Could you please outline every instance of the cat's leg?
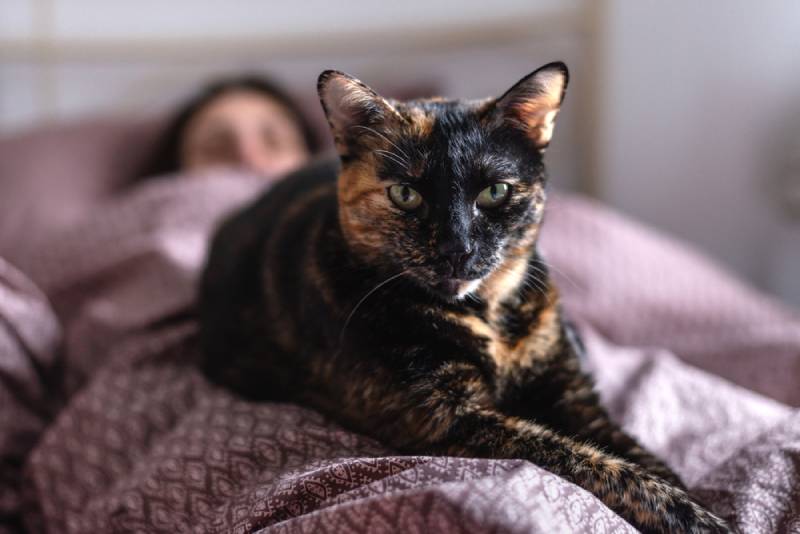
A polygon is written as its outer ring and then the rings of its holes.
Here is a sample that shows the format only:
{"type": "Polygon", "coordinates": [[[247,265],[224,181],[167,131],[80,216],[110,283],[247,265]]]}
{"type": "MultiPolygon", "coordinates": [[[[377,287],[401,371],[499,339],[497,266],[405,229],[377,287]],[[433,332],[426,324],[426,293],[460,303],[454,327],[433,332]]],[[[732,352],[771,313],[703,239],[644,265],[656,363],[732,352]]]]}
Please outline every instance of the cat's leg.
{"type": "Polygon", "coordinates": [[[562,362],[548,362],[545,371],[530,381],[519,385],[514,404],[507,409],[510,413],[544,423],[580,441],[593,444],[618,456],[638,464],[676,486],[685,489],[681,480],[664,462],[648,451],[614,422],[602,405],[591,378],[580,369],[578,361],[570,356],[562,362]]]}
{"type": "Polygon", "coordinates": [[[646,449],[610,419],[609,414],[602,405],[590,378],[582,373],[577,373],[569,387],[556,405],[556,411],[564,415],[570,434],[583,441],[588,441],[642,466],[671,483],[685,489],[684,485],[677,474],[660,459],[646,449]]]}
{"type": "Polygon", "coordinates": [[[336,406],[348,413],[341,414],[349,421],[361,420],[361,429],[388,443],[415,453],[433,453],[473,457],[526,459],[586,489],[636,527],[645,532],[672,533],[729,532],[724,522],[692,501],[685,492],[633,463],[595,447],[561,435],[543,425],[521,418],[507,415],[493,408],[484,376],[474,367],[464,364],[453,363],[443,365],[435,371],[388,377],[374,370],[337,393],[336,406]]]}

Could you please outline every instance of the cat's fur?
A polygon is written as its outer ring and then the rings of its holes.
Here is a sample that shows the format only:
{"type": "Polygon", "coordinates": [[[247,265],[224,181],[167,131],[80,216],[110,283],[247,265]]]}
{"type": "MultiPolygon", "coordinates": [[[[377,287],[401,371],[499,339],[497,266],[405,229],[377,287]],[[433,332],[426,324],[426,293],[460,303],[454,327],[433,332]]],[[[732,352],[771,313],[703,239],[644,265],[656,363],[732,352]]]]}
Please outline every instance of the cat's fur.
{"type": "Polygon", "coordinates": [[[481,101],[426,100],[398,102],[382,98],[360,82],[342,73],[327,70],[320,76],[318,88],[342,162],[319,162],[281,181],[249,207],[226,221],[215,237],[202,282],[201,311],[207,376],[251,398],[296,401],[323,411],[350,428],[371,435],[399,450],[415,453],[527,459],[588,490],[638,528],[650,532],[725,532],[724,523],[689,499],[676,475],[610,421],[579,361],[580,344],[562,319],[558,296],[535,245],[545,199],[545,170],[542,157],[567,86],[567,67],[554,62],[525,77],[501,98],[481,101]],[[475,204],[480,192],[497,182],[510,184],[510,196],[497,207],[483,208],[475,204]],[[393,184],[407,184],[422,196],[422,204],[409,211],[399,208],[388,191],[393,184]]]}

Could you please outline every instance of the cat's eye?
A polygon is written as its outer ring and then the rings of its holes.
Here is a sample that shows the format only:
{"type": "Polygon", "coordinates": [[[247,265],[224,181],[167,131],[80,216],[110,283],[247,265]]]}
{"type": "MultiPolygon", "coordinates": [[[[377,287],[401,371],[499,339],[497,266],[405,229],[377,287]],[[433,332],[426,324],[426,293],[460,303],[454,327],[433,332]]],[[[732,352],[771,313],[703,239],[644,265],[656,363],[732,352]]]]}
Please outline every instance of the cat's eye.
{"type": "Polygon", "coordinates": [[[388,188],[388,193],[391,200],[400,208],[407,211],[413,210],[419,207],[422,203],[422,197],[417,191],[405,184],[394,184],[388,188]]]}
{"type": "Polygon", "coordinates": [[[501,205],[509,195],[510,191],[510,187],[507,183],[498,182],[482,190],[478,195],[476,201],[477,206],[483,208],[493,208],[501,205]]]}

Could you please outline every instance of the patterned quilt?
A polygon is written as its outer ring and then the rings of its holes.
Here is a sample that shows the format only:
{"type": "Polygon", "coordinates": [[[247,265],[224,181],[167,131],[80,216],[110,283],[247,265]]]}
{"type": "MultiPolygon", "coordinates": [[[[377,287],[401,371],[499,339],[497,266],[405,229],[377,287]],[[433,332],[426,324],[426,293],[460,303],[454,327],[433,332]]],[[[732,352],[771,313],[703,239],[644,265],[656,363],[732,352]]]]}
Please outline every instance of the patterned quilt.
{"type": "MultiPolygon", "coordinates": [[[[635,532],[633,528],[585,491],[526,461],[399,455],[388,446],[349,432],[319,414],[295,405],[247,402],[208,383],[195,368],[198,355],[196,324],[179,313],[192,303],[209,233],[220,215],[253,197],[263,185],[246,176],[218,175],[154,182],[94,209],[84,222],[30,249],[37,251],[0,267],[0,532],[329,532],[635,532]]],[[[601,393],[614,418],[682,475],[693,495],[747,533],[800,532],[800,335],[800,315],[748,287],[686,247],[588,201],[568,196],[552,195],[541,245],[563,295],[566,310],[582,332],[601,393]]]]}

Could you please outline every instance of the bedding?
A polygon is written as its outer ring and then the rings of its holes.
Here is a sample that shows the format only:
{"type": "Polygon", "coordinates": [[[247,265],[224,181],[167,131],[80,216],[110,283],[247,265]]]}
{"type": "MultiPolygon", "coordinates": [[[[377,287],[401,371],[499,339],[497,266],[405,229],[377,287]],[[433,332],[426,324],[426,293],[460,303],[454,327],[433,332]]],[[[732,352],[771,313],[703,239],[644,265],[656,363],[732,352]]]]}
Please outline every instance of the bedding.
{"type": "MultiPolygon", "coordinates": [[[[195,368],[198,352],[196,326],[189,311],[209,232],[220,216],[256,195],[264,185],[254,177],[223,173],[150,183],[97,207],[80,223],[32,246],[16,262],[41,290],[16,271],[13,280],[0,274],[0,317],[20,316],[3,324],[5,337],[47,340],[35,354],[17,342],[0,344],[1,394],[14,399],[20,383],[29,384],[25,403],[0,404],[3,421],[0,458],[20,466],[3,477],[0,525],[10,530],[22,524],[37,532],[635,532],[630,526],[585,491],[525,461],[399,455],[387,446],[348,431],[315,412],[294,405],[247,402],[208,383],[195,368]],[[61,369],[59,387],[47,388],[49,374],[29,371],[37,367],[61,369]],[[24,414],[42,405],[49,408],[26,424],[24,414]],[[41,292],[48,294],[53,310],[47,308],[41,292]],[[23,432],[25,440],[8,439],[23,432]]],[[[614,418],[673,467],[703,503],[747,532],[795,532],[800,530],[800,391],[800,316],[747,287],[684,246],[578,197],[553,195],[541,244],[563,294],[565,309],[583,334],[600,391],[614,418]]]]}
{"type": "Polygon", "coordinates": [[[33,238],[38,238],[62,226],[73,224],[89,209],[118,190],[134,178],[151,146],[163,119],[151,117],[135,120],[120,118],[101,118],[58,124],[14,134],[0,136],[0,255],[9,260],[16,259],[18,251],[26,251],[33,238]]]}
{"type": "Polygon", "coordinates": [[[56,318],[41,291],[26,277],[0,257],[0,532],[11,532],[22,528],[21,474],[24,461],[48,423],[54,417],[60,401],[60,385],[57,356],[61,333],[56,318]]]}

